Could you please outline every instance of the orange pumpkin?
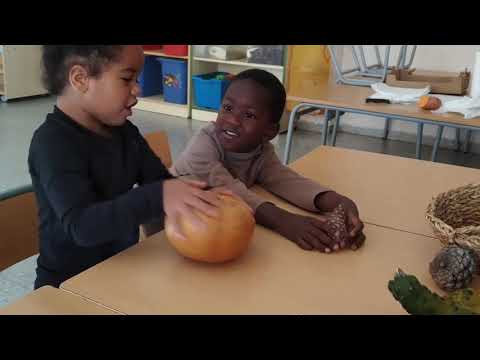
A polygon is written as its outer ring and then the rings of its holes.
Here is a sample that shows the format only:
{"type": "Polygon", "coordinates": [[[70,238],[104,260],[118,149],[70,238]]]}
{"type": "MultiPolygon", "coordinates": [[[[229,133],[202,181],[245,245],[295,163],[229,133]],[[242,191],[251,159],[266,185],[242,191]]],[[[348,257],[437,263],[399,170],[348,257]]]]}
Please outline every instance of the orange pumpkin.
{"type": "Polygon", "coordinates": [[[218,218],[213,218],[197,211],[196,214],[208,225],[204,228],[199,228],[184,218],[179,218],[179,226],[186,239],[180,239],[173,233],[171,223],[167,217],[165,221],[165,226],[166,236],[170,244],[175,248],[177,252],[186,257],[194,260],[211,263],[218,263],[232,260],[242,255],[247,249],[252,240],[255,224],[254,218],[246,203],[232,196],[222,194],[218,196],[221,198],[220,215],[218,218]]]}

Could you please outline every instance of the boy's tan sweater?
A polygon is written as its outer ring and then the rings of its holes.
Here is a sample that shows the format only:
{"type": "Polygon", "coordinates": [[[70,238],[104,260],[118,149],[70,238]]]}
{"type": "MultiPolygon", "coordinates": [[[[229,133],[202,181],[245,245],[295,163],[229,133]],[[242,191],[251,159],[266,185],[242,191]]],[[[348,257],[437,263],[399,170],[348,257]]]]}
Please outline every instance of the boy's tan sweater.
{"type": "Polygon", "coordinates": [[[311,180],[301,176],[288,167],[284,166],[275,154],[273,145],[269,142],[261,145],[255,150],[249,153],[237,153],[225,152],[219,142],[214,129],[214,123],[212,122],[202,129],[191,139],[186,148],[174,163],[170,171],[175,176],[189,175],[207,182],[211,187],[225,186],[231,190],[246,201],[254,211],[266,200],[248,189],[255,184],[258,184],[267,190],[305,210],[318,211],[314,204],[315,197],[320,193],[331,190],[318,184],[311,180]]]}

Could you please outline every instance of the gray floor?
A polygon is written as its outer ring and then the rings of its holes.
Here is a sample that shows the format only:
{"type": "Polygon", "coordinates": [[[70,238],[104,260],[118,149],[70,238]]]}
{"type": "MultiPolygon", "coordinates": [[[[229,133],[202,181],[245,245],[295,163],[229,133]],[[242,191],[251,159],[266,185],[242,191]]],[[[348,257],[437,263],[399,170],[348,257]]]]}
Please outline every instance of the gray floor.
{"type": "MultiPolygon", "coordinates": [[[[19,100],[6,103],[0,103],[0,162],[1,166],[0,179],[0,193],[16,187],[30,183],[27,167],[27,160],[28,148],[33,132],[43,121],[46,115],[52,108],[55,100],[51,97],[47,96],[19,100]]],[[[132,120],[140,129],[143,134],[162,129],[168,133],[172,154],[174,159],[184,148],[193,133],[206,123],[141,111],[135,111],[132,120]]],[[[33,283],[35,276],[35,265],[36,255],[0,272],[0,307],[5,305],[24,295],[33,289],[33,283]]],[[[413,158],[415,157],[415,144],[356,135],[345,133],[339,133],[337,139],[337,146],[342,147],[413,158]]],[[[321,133],[297,130],[295,134],[291,159],[297,159],[320,145],[321,133]]],[[[466,154],[449,150],[440,149],[438,155],[438,162],[447,163],[476,168],[480,168],[480,155],[474,154],[466,154]]],[[[282,134],[275,143],[277,153],[282,159],[286,135],[282,134]]],[[[429,159],[432,148],[428,146],[423,146],[423,159],[429,159]]]]}

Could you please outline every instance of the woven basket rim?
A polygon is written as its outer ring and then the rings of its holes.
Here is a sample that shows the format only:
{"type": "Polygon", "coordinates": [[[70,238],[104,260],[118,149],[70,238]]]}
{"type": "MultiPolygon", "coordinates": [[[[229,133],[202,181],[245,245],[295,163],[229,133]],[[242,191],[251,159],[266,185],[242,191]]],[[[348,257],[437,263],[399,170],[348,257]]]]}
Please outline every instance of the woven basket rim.
{"type": "Polygon", "coordinates": [[[455,243],[459,245],[465,245],[477,247],[480,247],[480,225],[473,225],[463,226],[455,228],[434,215],[437,208],[437,202],[441,197],[450,196],[453,194],[461,192],[472,188],[480,194],[480,182],[472,182],[464,185],[456,187],[438,194],[432,198],[427,207],[425,217],[432,227],[435,234],[440,237],[440,241],[444,243],[455,243]]]}

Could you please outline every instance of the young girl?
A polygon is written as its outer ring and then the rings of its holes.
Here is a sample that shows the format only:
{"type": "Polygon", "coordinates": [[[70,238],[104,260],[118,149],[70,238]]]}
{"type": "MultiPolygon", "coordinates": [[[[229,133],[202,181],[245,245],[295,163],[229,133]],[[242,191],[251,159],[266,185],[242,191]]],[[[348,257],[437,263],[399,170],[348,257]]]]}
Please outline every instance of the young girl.
{"type": "Polygon", "coordinates": [[[345,247],[356,249],[361,246],[365,238],[362,232],[363,224],[359,218],[358,209],[352,200],[301,176],[282,164],[276,155],[271,141],[279,131],[279,122],[285,106],[286,96],[284,87],[276,77],[263,70],[252,69],[239,73],[226,91],[216,122],[208,125],[192,138],[185,150],[174,163],[171,172],[176,175],[188,174],[207,182],[212,187],[222,186],[231,190],[246,201],[254,211],[256,222],[276,231],[306,250],[316,249],[325,252],[335,251],[345,247]],[[261,198],[249,189],[256,182],[273,193],[306,210],[318,212],[329,212],[342,203],[346,211],[349,235],[347,241],[338,243],[329,237],[325,222],[312,217],[290,213],[261,198]]]}
{"type": "Polygon", "coordinates": [[[206,184],[199,182],[184,182],[174,178],[148,146],[136,126],[126,119],[131,115],[139,94],[137,79],[143,67],[144,57],[141,46],[131,45],[62,45],[43,47],[44,82],[50,93],[57,96],[57,102],[52,113],[48,114],[44,123],[35,131],[30,146],[28,164],[39,209],[39,228],[40,250],[37,264],[35,288],[47,285],[58,286],[67,279],[104,260],[138,242],[139,236],[139,225],[170,216],[175,224],[178,216],[189,216],[191,221],[200,221],[193,212],[193,208],[202,211],[211,216],[218,216],[218,201],[216,192],[202,190],[206,184]]]}

